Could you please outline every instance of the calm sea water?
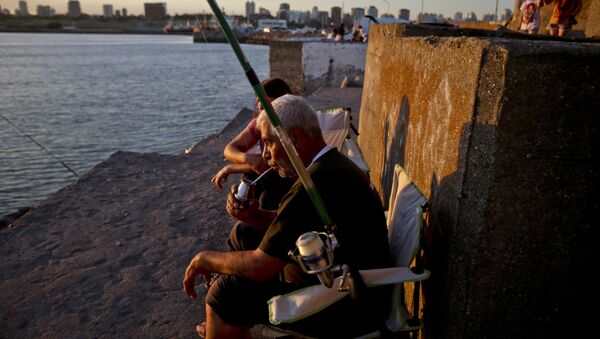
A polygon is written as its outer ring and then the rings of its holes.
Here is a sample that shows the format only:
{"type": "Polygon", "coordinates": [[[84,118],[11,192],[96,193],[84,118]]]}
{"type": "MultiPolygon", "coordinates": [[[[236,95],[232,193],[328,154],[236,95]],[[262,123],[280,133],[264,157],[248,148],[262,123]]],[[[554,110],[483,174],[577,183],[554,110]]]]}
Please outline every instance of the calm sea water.
{"type": "MultiPolygon", "coordinates": [[[[114,152],[119,150],[176,154],[213,132],[221,129],[244,106],[251,107],[253,99],[252,91],[229,45],[223,44],[193,44],[190,36],[130,35],[31,34],[0,33],[0,113],[49,150],[58,158],[81,175],[114,152]]],[[[0,116],[0,216],[14,211],[20,207],[35,205],[51,193],[76,180],[75,176],[0,116]]],[[[268,46],[244,45],[243,49],[261,79],[268,75],[268,46]]]]}

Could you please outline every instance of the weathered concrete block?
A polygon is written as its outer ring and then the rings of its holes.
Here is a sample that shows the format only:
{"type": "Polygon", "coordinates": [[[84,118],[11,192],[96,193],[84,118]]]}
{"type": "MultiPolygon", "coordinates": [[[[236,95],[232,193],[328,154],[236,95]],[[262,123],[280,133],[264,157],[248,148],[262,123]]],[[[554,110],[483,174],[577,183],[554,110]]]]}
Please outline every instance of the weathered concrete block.
{"type": "Polygon", "coordinates": [[[425,287],[425,336],[430,337],[559,337],[591,329],[598,299],[596,260],[599,251],[594,244],[599,235],[597,224],[598,202],[594,197],[600,175],[600,148],[598,111],[600,80],[600,46],[572,43],[513,40],[493,38],[397,38],[398,27],[380,25],[371,29],[362,102],[359,143],[370,167],[372,179],[386,201],[390,188],[393,165],[400,162],[431,201],[425,251],[432,277],[425,287]]]}
{"type": "Polygon", "coordinates": [[[593,0],[590,6],[589,10],[587,14],[587,23],[586,27],[585,34],[587,38],[596,38],[596,39],[600,38],[600,0],[593,0]]]}
{"type": "Polygon", "coordinates": [[[366,48],[366,44],[356,43],[315,42],[305,41],[275,41],[270,44],[270,76],[282,78],[290,83],[294,92],[298,94],[309,95],[321,87],[339,87],[345,77],[358,86],[363,83],[366,48]]]}

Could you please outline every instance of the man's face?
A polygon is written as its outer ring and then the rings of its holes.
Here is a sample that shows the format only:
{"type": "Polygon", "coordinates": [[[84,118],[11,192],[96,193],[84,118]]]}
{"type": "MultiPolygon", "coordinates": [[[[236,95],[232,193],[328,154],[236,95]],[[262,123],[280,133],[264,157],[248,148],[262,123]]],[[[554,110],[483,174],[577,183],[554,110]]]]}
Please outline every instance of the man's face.
{"type": "Polygon", "coordinates": [[[271,125],[267,120],[263,120],[259,127],[263,144],[262,156],[269,166],[278,171],[278,174],[282,177],[295,177],[297,174],[282,145],[276,137],[271,135],[271,125]]]}

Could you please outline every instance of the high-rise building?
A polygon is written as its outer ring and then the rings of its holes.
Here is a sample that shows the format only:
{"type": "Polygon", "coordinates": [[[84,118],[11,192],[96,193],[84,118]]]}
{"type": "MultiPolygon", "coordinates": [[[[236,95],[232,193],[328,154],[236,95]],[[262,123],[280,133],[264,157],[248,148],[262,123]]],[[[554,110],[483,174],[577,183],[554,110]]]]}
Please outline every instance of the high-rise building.
{"type": "Polygon", "coordinates": [[[367,11],[368,15],[373,16],[371,17],[377,18],[378,16],[378,9],[374,6],[369,6],[368,10],[367,11]]]}
{"type": "Polygon", "coordinates": [[[462,22],[463,20],[463,13],[461,12],[456,12],[454,15],[454,19],[453,17],[454,22],[462,22]]]}
{"type": "Polygon", "coordinates": [[[245,14],[247,18],[248,18],[256,13],[254,1],[247,1],[245,5],[245,14]]]}
{"type": "Polygon", "coordinates": [[[68,3],[68,16],[72,18],[79,17],[82,13],[80,3],[78,0],[69,0],[68,3]]]}
{"type": "Polygon", "coordinates": [[[148,19],[163,19],[167,17],[167,8],[166,10],[167,4],[165,3],[144,3],[144,9],[145,17],[148,19]]]}
{"type": "Polygon", "coordinates": [[[42,17],[51,17],[55,16],[55,12],[54,8],[53,8],[48,5],[38,5],[37,8],[37,16],[42,17]]]}
{"type": "Polygon", "coordinates": [[[364,8],[360,8],[356,7],[355,8],[351,8],[351,16],[352,16],[354,20],[360,20],[365,15],[365,11],[364,8]]]}
{"type": "Polygon", "coordinates": [[[318,18],[318,13],[319,11],[317,6],[314,6],[312,9],[310,17],[311,20],[317,20],[318,18]]]}
{"type": "Polygon", "coordinates": [[[339,26],[342,16],[342,12],[341,7],[340,7],[335,6],[331,8],[331,12],[330,17],[331,15],[331,21],[335,26],[339,26]]]}
{"type": "Polygon", "coordinates": [[[29,16],[29,14],[27,6],[27,2],[23,0],[20,0],[18,3],[19,11],[19,15],[22,16],[29,16]]]}
{"type": "Polygon", "coordinates": [[[408,9],[403,8],[399,10],[398,19],[410,20],[410,10],[408,9]]]}
{"type": "Polygon", "coordinates": [[[128,14],[127,10],[126,8],[122,8],[121,14],[122,12],[122,17],[127,18],[128,14]]]}
{"type": "Polygon", "coordinates": [[[279,9],[277,13],[277,19],[289,21],[289,15],[288,13],[290,9],[290,5],[287,3],[281,3],[279,9]]]}
{"type": "Polygon", "coordinates": [[[2,8],[0,11],[0,12],[2,15],[6,15],[6,16],[10,15],[10,10],[6,8],[2,8]]]}
{"type": "Polygon", "coordinates": [[[113,16],[113,5],[109,4],[104,4],[103,7],[103,17],[106,18],[112,18],[113,16]]]}

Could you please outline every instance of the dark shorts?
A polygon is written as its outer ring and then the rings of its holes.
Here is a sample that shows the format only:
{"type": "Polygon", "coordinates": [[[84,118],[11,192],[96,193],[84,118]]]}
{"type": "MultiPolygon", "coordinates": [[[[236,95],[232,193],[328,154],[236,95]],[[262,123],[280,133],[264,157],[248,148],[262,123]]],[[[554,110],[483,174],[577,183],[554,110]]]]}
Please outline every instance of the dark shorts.
{"type": "MultiPolygon", "coordinates": [[[[292,324],[284,324],[278,326],[283,329],[319,338],[335,338],[348,337],[366,334],[376,330],[382,326],[389,309],[390,289],[376,288],[374,295],[361,301],[355,301],[347,297],[316,314],[292,324]],[[375,298],[381,301],[375,303],[375,298]]],[[[222,320],[229,324],[240,327],[250,327],[256,324],[268,324],[268,310],[267,301],[273,296],[288,293],[299,288],[297,286],[283,283],[276,279],[269,282],[256,282],[234,276],[220,276],[211,286],[207,294],[206,302],[222,320]]]]}

